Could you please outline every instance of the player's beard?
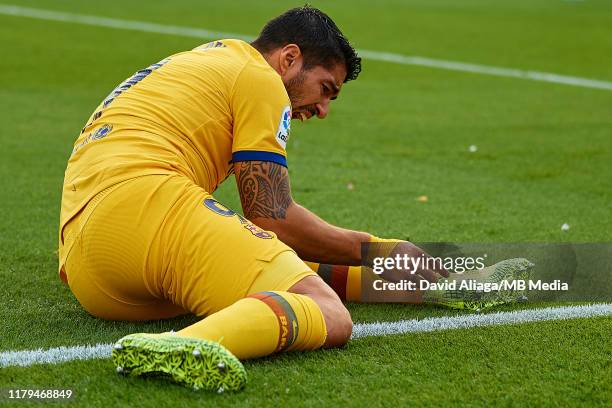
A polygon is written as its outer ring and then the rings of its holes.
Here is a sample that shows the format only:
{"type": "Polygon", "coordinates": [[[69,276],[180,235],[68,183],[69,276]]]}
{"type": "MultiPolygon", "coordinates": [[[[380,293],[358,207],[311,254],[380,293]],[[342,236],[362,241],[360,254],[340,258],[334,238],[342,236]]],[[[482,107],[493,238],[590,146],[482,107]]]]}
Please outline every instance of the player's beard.
{"type": "Polygon", "coordinates": [[[303,94],[302,88],[305,81],[306,76],[306,72],[302,68],[296,76],[290,79],[285,83],[285,87],[291,103],[293,109],[298,108],[299,104],[303,99],[303,94]]]}
{"type": "Polygon", "coordinates": [[[306,70],[302,70],[293,78],[292,78],[285,83],[285,87],[291,103],[292,111],[292,118],[295,119],[305,120],[317,115],[317,110],[315,105],[303,105],[304,95],[304,85],[306,77],[306,70]],[[309,116],[305,113],[308,112],[309,116]]]}

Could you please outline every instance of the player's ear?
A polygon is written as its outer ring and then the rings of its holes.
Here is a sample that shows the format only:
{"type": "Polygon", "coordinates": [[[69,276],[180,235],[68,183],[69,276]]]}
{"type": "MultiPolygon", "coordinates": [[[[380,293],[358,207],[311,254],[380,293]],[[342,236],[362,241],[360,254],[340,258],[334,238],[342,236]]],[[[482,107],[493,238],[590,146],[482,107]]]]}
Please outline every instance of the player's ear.
{"type": "Polygon", "coordinates": [[[287,72],[296,70],[298,71],[301,70],[302,60],[302,54],[300,49],[298,45],[294,44],[286,44],[281,50],[279,55],[280,61],[279,60],[280,73],[283,77],[287,72]]]}

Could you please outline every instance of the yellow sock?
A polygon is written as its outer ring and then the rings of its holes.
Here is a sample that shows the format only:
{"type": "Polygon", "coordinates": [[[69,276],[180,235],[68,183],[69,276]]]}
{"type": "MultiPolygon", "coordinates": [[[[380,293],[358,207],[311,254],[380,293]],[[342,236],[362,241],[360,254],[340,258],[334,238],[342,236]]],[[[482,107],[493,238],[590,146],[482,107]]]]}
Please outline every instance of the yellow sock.
{"type": "Polygon", "coordinates": [[[278,291],[252,294],[190,326],[178,332],[177,335],[211,340],[220,343],[240,359],[246,359],[266,356],[276,352],[298,350],[313,350],[321,347],[324,343],[327,335],[325,321],[319,306],[308,296],[278,291]]]}
{"type": "Polygon", "coordinates": [[[371,235],[370,239],[370,243],[396,243],[401,241],[397,239],[392,239],[380,238],[373,235],[371,235]]]}
{"type": "MultiPolygon", "coordinates": [[[[323,264],[305,261],[305,263],[325,281],[338,295],[342,301],[363,302],[362,293],[362,274],[364,271],[361,266],[347,266],[323,264]]],[[[390,248],[389,244],[400,242],[395,239],[385,239],[370,235],[370,244],[374,246],[371,250],[379,251],[382,249],[387,250],[390,248]]],[[[372,279],[368,275],[365,280],[368,282],[372,279]]],[[[366,270],[366,273],[372,273],[366,270]]]]}
{"type": "Polygon", "coordinates": [[[349,266],[322,264],[311,262],[305,262],[308,266],[322,278],[338,295],[342,301],[361,302],[361,278],[362,268],[359,266],[349,266]]]}

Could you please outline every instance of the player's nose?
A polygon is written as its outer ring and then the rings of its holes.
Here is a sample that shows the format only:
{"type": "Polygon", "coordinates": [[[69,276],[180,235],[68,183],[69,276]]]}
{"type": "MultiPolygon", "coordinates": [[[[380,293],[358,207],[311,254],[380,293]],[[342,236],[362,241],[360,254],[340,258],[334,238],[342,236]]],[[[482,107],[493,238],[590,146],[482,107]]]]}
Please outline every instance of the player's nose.
{"type": "Polygon", "coordinates": [[[329,110],[329,99],[326,100],[320,103],[316,104],[317,113],[317,117],[320,119],[324,119],[328,114],[329,110]]]}

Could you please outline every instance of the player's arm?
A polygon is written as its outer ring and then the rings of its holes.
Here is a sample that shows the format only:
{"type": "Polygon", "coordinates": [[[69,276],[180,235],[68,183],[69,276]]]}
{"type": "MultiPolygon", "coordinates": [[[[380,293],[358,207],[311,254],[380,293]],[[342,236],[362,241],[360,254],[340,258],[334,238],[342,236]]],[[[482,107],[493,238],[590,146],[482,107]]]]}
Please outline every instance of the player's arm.
{"type": "Polygon", "coordinates": [[[262,161],[243,161],[234,163],[234,168],[244,216],[261,228],[272,231],[284,242],[296,251],[302,259],[322,263],[349,265],[359,265],[361,261],[361,243],[370,241],[370,234],[336,227],[326,222],[310,211],[296,203],[292,198],[287,168],[277,163],[262,161]]]}

